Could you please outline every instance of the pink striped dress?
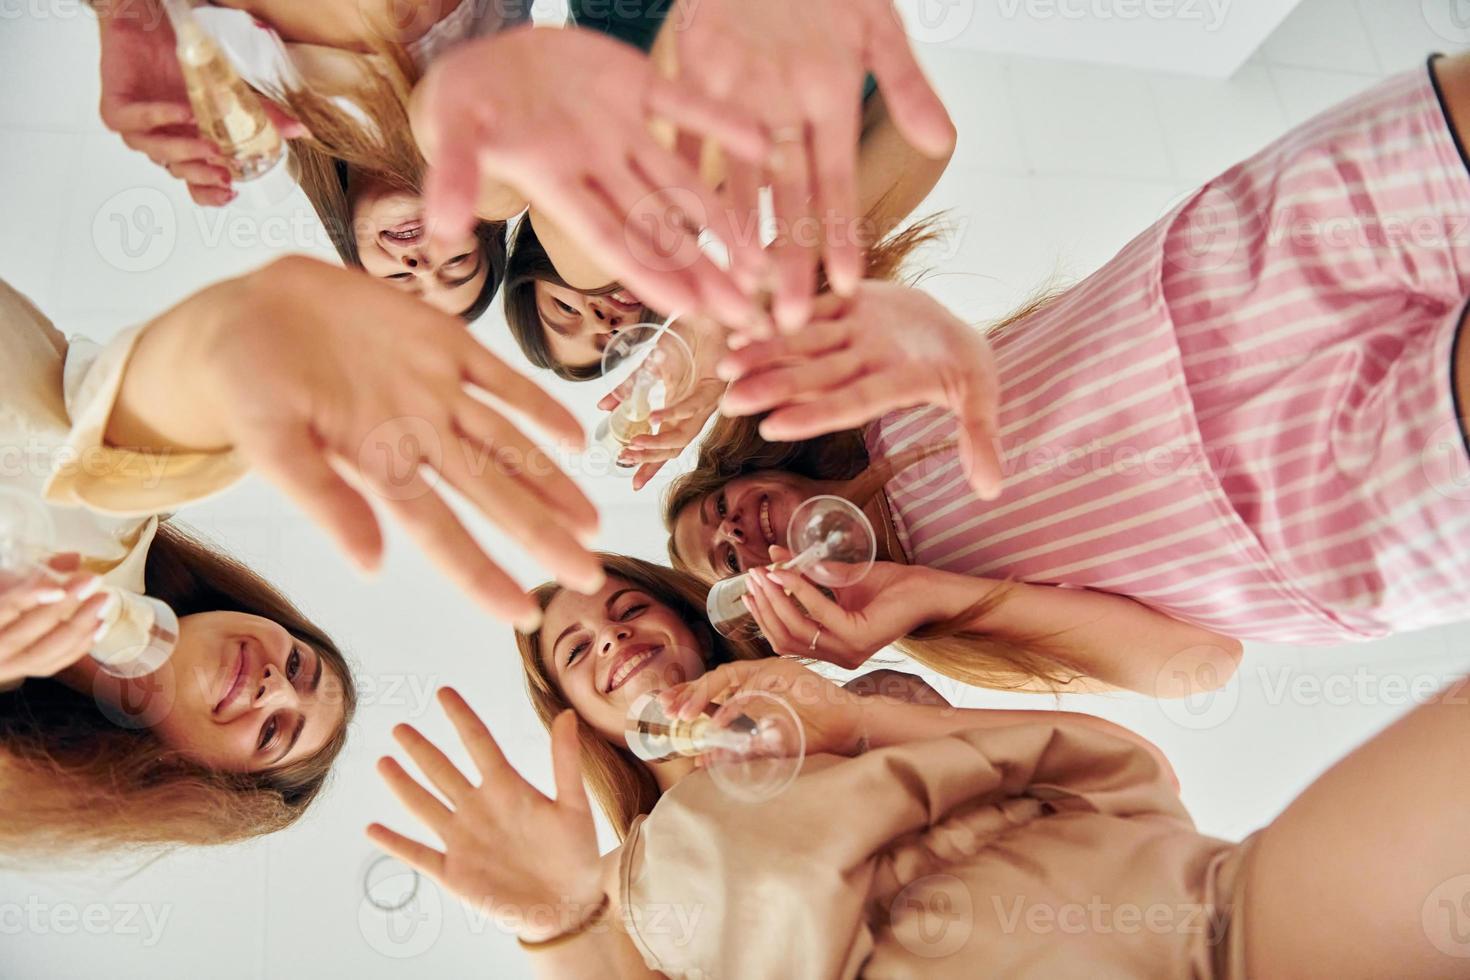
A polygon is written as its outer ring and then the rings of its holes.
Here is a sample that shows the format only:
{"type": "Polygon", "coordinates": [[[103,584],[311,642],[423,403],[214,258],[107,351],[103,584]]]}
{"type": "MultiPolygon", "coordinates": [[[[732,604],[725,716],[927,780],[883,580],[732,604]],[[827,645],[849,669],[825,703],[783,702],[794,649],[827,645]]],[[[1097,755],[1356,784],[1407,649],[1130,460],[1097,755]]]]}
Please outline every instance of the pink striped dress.
{"type": "MultiPolygon", "coordinates": [[[[1470,618],[1470,465],[1454,399],[1451,367],[1459,323],[1470,294],[1470,175],[1427,70],[1394,79],[1311,121],[1203,187],[1094,274],[1039,312],[993,338],[1002,382],[1002,445],[1007,476],[1003,498],[988,504],[970,495],[952,451],[912,466],[886,487],[899,543],[913,562],[972,575],[1092,588],[1131,596],[1175,616],[1236,637],[1288,643],[1335,643],[1470,618]]],[[[935,408],[892,413],[868,428],[867,448],[874,459],[953,438],[953,420],[935,408]]]]}

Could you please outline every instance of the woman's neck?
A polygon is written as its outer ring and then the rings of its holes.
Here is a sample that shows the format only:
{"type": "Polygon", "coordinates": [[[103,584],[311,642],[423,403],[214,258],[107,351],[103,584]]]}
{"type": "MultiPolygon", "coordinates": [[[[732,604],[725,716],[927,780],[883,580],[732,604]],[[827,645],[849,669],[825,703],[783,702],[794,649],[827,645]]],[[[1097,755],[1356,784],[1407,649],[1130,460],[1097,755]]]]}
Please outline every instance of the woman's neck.
{"type": "Polygon", "coordinates": [[[659,788],[661,794],[667,792],[682,779],[696,771],[696,759],[684,757],[677,757],[666,761],[647,764],[659,788]]]}

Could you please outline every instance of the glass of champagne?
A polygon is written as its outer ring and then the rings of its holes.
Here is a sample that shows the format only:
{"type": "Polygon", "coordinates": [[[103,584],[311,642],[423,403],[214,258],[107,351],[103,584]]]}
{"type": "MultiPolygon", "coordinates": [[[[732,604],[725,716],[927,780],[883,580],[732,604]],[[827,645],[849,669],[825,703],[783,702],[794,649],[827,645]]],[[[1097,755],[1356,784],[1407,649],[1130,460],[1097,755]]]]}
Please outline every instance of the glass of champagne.
{"type": "Polygon", "coordinates": [[[805,731],[798,715],[784,699],[763,691],[739,691],[700,717],[688,720],[670,718],[659,703],[657,690],[640,695],[631,705],[625,726],[625,741],[636,757],[649,762],[660,762],[682,757],[703,759],[703,768],[723,791],[747,804],[772,799],[783,791],[799,773],[805,755],[805,731]]]}
{"type": "MultiPolygon", "coordinates": [[[[694,355],[687,341],[673,330],[671,321],[667,325],[639,324],[618,331],[603,353],[602,378],[614,385],[613,389],[621,398],[619,405],[600,422],[592,441],[617,458],[635,437],[655,432],[649,416],[655,411],[678,402],[694,385],[696,372],[694,355]]],[[[620,471],[631,469],[615,462],[620,471]]]]}
{"type": "MultiPolygon", "coordinates": [[[[136,678],[155,672],[172,654],[178,639],[178,618],[167,604],[155,598],[104,584],[100,589],[111,597],[90,653],[105,673],[122,678],[136,678]]],[[[40,500],[17,491],[0,489],[0,591],[37,576],[60,583],[70,577],[53,569],[46,563],[55,552],[56,529],[48,509],[40,500]]]]}
{"type": "Polygon", "coordinates": [[[165,10],[176,38],[176,54],[199,133],[217,145],[235,182],[249,193],[250,203],[266,206],[279,204],[295,186],[287,170],[287,155],[284,141],[266,113],[261,97],[245,82],[216,41],[199,22],[189,0],[164,0],[165,10]]]}
{"type": "MultiPolygon", "coordinates": [[[[876,553],[876,537],[871,523],[861,509],[846,499],[831,495],[817,495],[806,500],[792,513],[787,530],[787,541],[793,557],[772,567],[782,570],[791,569],[822,586],[839,588],[859,582],[871,569],[876,553]]],[[[732,638],[751,638],[759,635],[759,627],[741,599],[749,590],[748,572],[716,583],[707,596],[707,612],[711,623],[722,635],[732,638]]]]}

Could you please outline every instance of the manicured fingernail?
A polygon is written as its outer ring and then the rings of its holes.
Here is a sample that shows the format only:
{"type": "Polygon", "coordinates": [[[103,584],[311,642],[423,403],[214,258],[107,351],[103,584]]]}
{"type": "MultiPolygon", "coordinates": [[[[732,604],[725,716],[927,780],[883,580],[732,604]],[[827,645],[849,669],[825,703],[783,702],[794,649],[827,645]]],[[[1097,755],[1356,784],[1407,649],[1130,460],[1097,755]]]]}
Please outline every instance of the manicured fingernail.
{"type": "Polygon", "coordinates": [[[91,642],[94,644],[98,643],[105,637],[109,630],[109,625],[106,621],[105,615],[99,614],[97,627],[94,631],[91,637],[91,642]]]}
{"type": "Polygon", "coordinates": [[[67,597],[68,594],[65,589],[53,588],[41,591],[35,594],[35,602],[39,605],[48,605],[58,603],[67,597]]]}
{"type": "Polygon", "coordinates": [[[528,635],[534,633],[539,630],[542,622],[542,613],[538,610],[518,621],[515,625],[515,629],[520,633],[528,635]]]}
{"type": "Polygon", "coordinates": [[[75,596],[78,601],[83,601],[95,594],[102,587],[102,579],[98,576],[91,576],[86,580],[76,589],[75,596]]]}

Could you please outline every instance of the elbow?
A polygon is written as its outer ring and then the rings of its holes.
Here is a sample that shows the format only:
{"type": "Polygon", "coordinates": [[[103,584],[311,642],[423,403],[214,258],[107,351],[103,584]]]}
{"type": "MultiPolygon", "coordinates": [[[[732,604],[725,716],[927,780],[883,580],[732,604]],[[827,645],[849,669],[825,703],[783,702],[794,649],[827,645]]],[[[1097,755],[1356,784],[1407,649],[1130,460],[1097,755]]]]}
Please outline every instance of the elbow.
{"type": "Polygon", "coordinates": [[[1217,635],[1210,638],[1208,642],[1197,644],[1175,654],[1166,660],[1156,679],[1155,696],[1161,699],[1177,699],[1217,690],[1226,686],[1237,673],[1244,653],[1243,645],[1235,638],[1217,635]]]}

